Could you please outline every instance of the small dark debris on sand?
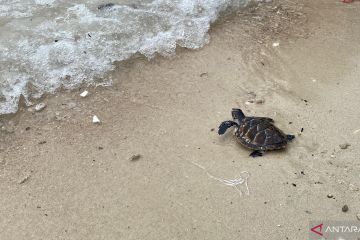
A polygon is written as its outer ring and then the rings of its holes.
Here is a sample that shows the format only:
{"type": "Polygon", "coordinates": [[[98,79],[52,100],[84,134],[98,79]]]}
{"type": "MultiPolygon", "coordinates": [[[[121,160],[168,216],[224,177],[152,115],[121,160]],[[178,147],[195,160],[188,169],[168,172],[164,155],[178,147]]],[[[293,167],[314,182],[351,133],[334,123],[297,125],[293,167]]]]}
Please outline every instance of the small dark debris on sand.
{"type": "Polygon", "coordinates": [[[23,184],[27,182],[30,178],[32,176],[29,175],[25,177],[19,182],[19,184],[23,184]]]}
{"type": "Polygon", "coordinates": [[[99,150],[103,150],[105,148],[101,146],[98,147],[99,150]]]}
{"type": "Polygon", "coordinates": [[[113,3],[103,3],[105,4],[100,4],[98,7],[99,10],[102,10],[111,8],[116,5],[113,3]]]}
{"type": "Polygon", "coordinates": [[[201,72],[200,77],[208,76],[207,75],[209,74],[206,72],[202,73],[201,72]]]}
{"type": "Polygon", "coordinates": [[[42,141],[38,143],[41,145],[47,143],[46,141],[42,141]]]}
{"type": "Polygon", "coordinates": [[[345,144],[341,144],[338,146],[342,149],[346,149],[350,146],[352,145],[348,143],[343,143],[345,144]]]}
{"type": "Polygon", "coordinates": [[[342,208],[342,212],[348,212],[349,209],[348,205],[344,205],[342,208]]]}
{"type": "Polygon", "coordinates": [[[215,129],[216,128],[213,128],[209,131],[213,132],[215,129]]]}
{"type": "Polygon", "coordinates": [[[335,197],[331,194],[328,194],[327,196],[328,198],[332,198],[335,197]]]}
{"type": "Polygon", "coordinates": [[[264,104],[265,102],[265,100],[263,99],[259,99],[255,100],[255,103],[258,104],[264,104]]]}
{"type": "Polygon", "coordinates": [[[29,127],[26,127],[25,130],[28,131],[32,128],[29,127]]]}
{"type": "Polygon", "coordinates": [[[102,10],[111,8],[116,5],[113,3],[105,3],[107,4],[102,4],[98,6],[98,10],[102,10]]]}
{"type": "Polygon", "coordinates": [[[301,128],[301,134],[304,130],[304,128],[301,128]]]}
{"type": "Polygon", "coordinates": [[[133,155],[130,159],[130,161],[137,161],[143,156],[139,154],[135,154],[137,155],[133,155]]]}

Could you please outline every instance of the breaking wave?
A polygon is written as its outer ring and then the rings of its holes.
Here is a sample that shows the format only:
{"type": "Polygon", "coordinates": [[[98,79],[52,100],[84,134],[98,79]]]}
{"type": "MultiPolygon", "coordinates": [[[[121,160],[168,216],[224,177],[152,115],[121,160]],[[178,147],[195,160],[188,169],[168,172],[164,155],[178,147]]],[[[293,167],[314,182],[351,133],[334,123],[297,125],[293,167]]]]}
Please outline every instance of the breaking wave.
{"type": "Polygon", "coordinates": [[[228,10],[245,6],[251,0],[147,0],[129,1],[119,0],[108,3],[103,1],[83,0],[70,1],[66,0],[0,0],[0,114],[13,113],[17,111],[19,99],[22,95],[28,105],[32,99],[40,98],[43,93],[52,93],[60,87],[70,89],[83,84],[109,84],[110,79],[104,79],[105,74],[114,69],[114,61],[123,61],[138,53],[150,58],[158,54],[165,56],[173,55],[177,45],[183,47],[191,49],[197,49],[202,47],[209,41],[208,32],[211,23],[215,21],[221,13],[228,10]]]}

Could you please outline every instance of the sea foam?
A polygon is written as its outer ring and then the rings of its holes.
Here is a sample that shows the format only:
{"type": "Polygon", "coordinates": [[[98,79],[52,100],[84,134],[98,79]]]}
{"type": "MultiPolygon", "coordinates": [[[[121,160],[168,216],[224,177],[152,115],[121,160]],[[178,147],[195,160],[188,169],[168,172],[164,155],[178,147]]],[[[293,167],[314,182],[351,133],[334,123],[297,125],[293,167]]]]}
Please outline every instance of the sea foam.
{"type": "Polygon", "coordinates": [[[114,62],[128,59],[135,54],[140,53],[150,59],[156,55],[168,56],[173,55],[177,46],[193,49],[202,48],[209,40],[208,32],[211,23],[215,21],[222,12],[247,5],[250,0],[172,0],[112,1],[110,5],[103,1],[79,0],[74,1],[60,0],[0,0],[0,114],[13,113],[17,111],[20,97],[24,97],[26,104],[30,104],[32,99],[40,98],[44,93],[53,93],[59,88],[71,89],[82,84],[111,84],[111,80],[103,76],[114,68],[114,62]]]}

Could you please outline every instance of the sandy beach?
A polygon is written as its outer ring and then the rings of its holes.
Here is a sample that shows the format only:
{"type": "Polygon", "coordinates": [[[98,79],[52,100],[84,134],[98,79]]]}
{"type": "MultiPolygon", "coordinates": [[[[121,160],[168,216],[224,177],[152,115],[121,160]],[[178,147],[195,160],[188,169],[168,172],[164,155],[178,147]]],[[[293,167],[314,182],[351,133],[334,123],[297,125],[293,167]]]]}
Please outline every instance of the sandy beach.
{"type": "Polygon", "coordinates": [[[97,240],[126,239],[275,239],[307,239],[309,234],[309,222],[315,220],[343,220],[360,221],[360,147],[360,97],[360,2],[345,4],[337,0],[305,0],[299,1],[275,0],[260,6],[252,6],[219,20],[210,31],[211,42],[200,50],[178,49],[177,54],[170,58],[157,57],[149,61],[140,56],[124,63],[119,63],[112,74],[113,86],[86,89],[90,94],[84,98],[78,96],[84,89],[65,91],[40,99],[48,106],[41,112],[22,106],[16,115],[1,118],[0,145],[0,240],[77,239],[97,240]],[[217,130],[220,122],[231,118],[230,110],[234,107],[241,108],[246,115],[272,117],[279,128],[297,137],[285,150],[269,152],[258,158],[249,157],[250,150],[241,147],[231,133],[218,137],[217,130]],[[91,123],[94,114],[101,120],[100,124],[91,123]],[[229,180],[238,180],[236,187],[229,185],[229,180]],[[350,209],[346,212],[342,211],[344,204],[350,209]]]}

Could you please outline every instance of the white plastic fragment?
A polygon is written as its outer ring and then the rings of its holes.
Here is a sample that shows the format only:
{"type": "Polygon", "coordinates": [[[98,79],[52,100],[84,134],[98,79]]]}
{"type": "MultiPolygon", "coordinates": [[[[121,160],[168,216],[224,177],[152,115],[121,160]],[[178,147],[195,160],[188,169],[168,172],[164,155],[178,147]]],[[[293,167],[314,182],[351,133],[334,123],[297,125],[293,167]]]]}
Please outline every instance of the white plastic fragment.
{"type": "Polygon", "coordinates": [[[84,91],[79,95],[84,98],[87,96],[88,96],[89,92],[85,90],[86,91],[84,91]]]}
{"type": "Polygon", "coordinates": [[[279,42],[275,42],[271,45],[274,47],[277,47],[281,44],[279,42]]]}
{"type": "Polygon", "coordinates": [[[35,111],[38,112],[39,112],[46,108],[46,104],[44,103],[40,103],[35,106],[35,111]]]}
{"type": "Polygon", "coordinates": [[[353,134],[356,134],[360,132],[360,129],[358,129],[354,131],[353,134]]]}
{"type": "Polygon", "coordinates": [[[100,119],[95,115],[94,114],[92,121],[94,124],[98,124],[101,123],[100,119]]]}

